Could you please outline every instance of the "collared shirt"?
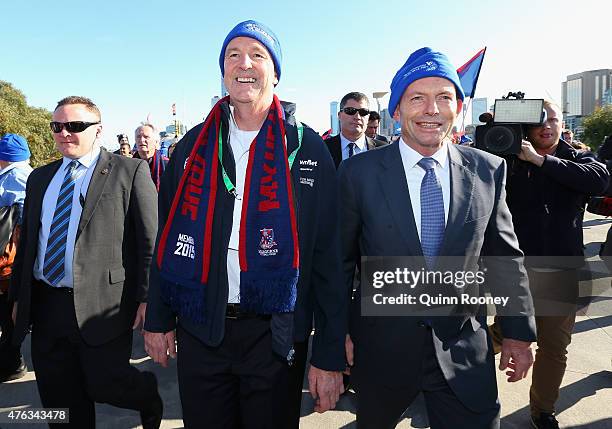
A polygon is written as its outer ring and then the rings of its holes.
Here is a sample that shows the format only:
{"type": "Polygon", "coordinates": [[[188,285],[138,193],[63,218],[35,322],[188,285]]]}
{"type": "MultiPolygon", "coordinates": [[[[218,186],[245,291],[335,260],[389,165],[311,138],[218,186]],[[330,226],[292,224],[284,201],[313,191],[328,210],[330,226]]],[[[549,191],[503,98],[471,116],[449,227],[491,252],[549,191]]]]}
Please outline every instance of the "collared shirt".
{"type": "Polygon", "coordinates": [[[0,171],[0,207],[10,206],[17,204],[22,207],[24,203],[26,193],[25,192],[27,180],[29,175],[32,171],[32,168],[27,161],[21,161],[12,163],[0,171]]]}
{"type": "MultiPolygon", "coordinates": [[[[82,211],[81,198],[86,199],[87,192],[95,166],[100,154],[99,145],[95,145],[91,152],[78,159],[77,176],[75,183],[70,217],[66,242],[65,261],[65,274],[56,287],[73,287],[73,257],[77,231],[82,211]]],[[[51,180],[44,195],[40,220],[41,226],[39,231],[37,256],[34,268],[34,278],[49,283],[43,273],[44,260],[48,238],[57,202],[57,198],[69,164],[73,160],[64,156],[61,166],[51,180]]]]}
{"type": "Polygon", "coordinates": [[[232,228],[228,247],[227,264],[227,268],[229,288],[228,303],[240,303],[240,282],[239,245],[239,231],[241,222],[242,206],[242,198],[244,191],[244,186],[249,156],[249,148],[259,131],[243,131],[238,128],[233,119],[231,119],[229,129],[229,142],[234,156],[236,169],[236,181],[235,186],[238,197],[234,202],[233,219],[232,228]]]}
{"type": "MultiPolygon", "coordinates": [[[[410,147],[400,138],[399,145],[401,157],[406,177],[414,218],[418,233],[420,239],[421,233],[421,205],[420,194],[421,184],[426,171],[417,164],[424,156],[420,154],[410,147]]],[[[450,172],[448,154],[448,143],[445,141],[440,149],[430,157],[436,161],[435,172],[441,184],[444,204],[445,220],[445,224],[448,219],[450,200],[450,172]]]]}
{"type": "Polygon", "coordinates": [[[340,132],[341,147],[342,153],[342,160],[348,159],[349,155],[349,150],[350,150],[349,146],[350,142],[355,144],[353,151],[353,156],[359,153],[364,152],[368,150],[366,142],[366,137],[364,133],[359,139],[354,142],[348,139],[340,132]]]}

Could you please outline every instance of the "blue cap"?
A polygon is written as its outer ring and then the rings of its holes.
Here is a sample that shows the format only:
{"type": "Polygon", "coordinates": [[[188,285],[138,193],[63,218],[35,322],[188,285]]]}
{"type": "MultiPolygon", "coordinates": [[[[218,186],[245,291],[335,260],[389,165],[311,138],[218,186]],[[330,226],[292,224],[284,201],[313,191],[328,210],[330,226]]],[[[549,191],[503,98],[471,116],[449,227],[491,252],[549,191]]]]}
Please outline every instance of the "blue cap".
{"type": "Polygon", "coordinates": [[[236,25],[229,33],[226,37],[223,43],[219,58],[219,63],[222,76],[224,75],[224,62],[226,49],[231,40],[237,37],[248,37],[257,40],[265,46],[271,56],[274,63],[277,79],[280,80],[281,73],[282,53],[280,43],[277,37],[268,27],[263,24],[253,20],[247,20],[236,25]]]}
{"type": "Polygon", "coordinates": [[[4,161],[13,162],[25,161],[30,158],[30,151],[26,140],[22,135],[8,133],[4,135],[0,141],[0,160],[4,161]]]}
{"type": "Polygon", "coordinates": [[[464,94],[457,72],[445,55],[439,52],[434,52],[430,47],[424,47],[412,53],[409,57],[406,62],[398,71],[394,77],[390,86],[391,92],[389,103],[389,114],[393,115],[400,101],[403,94],[409,85],[416,80],[428,77],[439,77],[444,78],[450,81],[455,85],[457,93],[457,98],[463,100],[464,94]]]}

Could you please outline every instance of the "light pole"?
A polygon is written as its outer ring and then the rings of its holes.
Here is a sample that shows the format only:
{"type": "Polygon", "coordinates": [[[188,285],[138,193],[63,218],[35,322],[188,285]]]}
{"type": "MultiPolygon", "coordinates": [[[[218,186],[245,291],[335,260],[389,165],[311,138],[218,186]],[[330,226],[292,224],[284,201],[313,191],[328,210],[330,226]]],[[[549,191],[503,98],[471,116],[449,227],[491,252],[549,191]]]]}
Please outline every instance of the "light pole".
{"type": "Polygon", "coordinates": [[[380,113],[380,99],[384,97],[388,92],[386,91],[382,92],[373,92],[373,98],[376,100],[377,104],[377,113],[381,114],[380,113]]]}

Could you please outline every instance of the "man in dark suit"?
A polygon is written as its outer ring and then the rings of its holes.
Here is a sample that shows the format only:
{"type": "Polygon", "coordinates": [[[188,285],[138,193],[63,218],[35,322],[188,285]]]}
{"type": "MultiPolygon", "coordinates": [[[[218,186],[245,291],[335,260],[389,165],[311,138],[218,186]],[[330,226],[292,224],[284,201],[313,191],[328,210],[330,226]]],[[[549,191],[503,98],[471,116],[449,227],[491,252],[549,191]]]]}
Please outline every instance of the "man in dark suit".
{"type": "Polygon", "coordinates": [[[373,139],[381,141],[385,143],[389,143],[388,139],[385,136],[378,134],[378,130],[380,123],[381,117],[379,113],[375,111],[371,111],[370,113],[366,130],[366,136],[367,136],[373,139]]]}
{"type": "MultiPolygon", "coordinates": [[[[451,272],[458,280],[459,274],[477,271],[479,257],[487,255],[487,282],[494,297],[508,296],[513,302],[509,307],[496,306],[500,314],[515,316],[502,319],[505,340],[499,369],[508,369],[509,382],[525,378],[533,359],[530,344],[536,336],[527,279],[505,198],[505,164],[502,159],[476,150],[450,145],[447,137],[462,106],[463,94],[455,69],[442,54],[423,47],[411,55],[392,81],[389,109],[401,123],[401,139],[395,143],[344,162],[339,171],[345,280],[348,290],[353,284],[353,274],[360,257],[403,257],[402,262],[409,271],[451,272]]],[[[392,428],[418,393],[424,392],[431,428],[499,428],[499,411],[493,355],[487,335],[485,309],[476,305],[469,308],[451,304],[446,312],[399,313],[390,306],[377,308],[385,317],[370,317],[377,301],[364,292],[366,281],[352,306],[351,337],[347,339],[347,360],[354,365],[352,372],[358,396],[357,423],[359,428],[392,428]]],[[[458,300],[461,285],[454,280],[448,285],[420,285],[413,291],[418,300],[439,295],[458,300]]],[[[364,280],[369,275],[367,263],[362,268],[364,280]]],[[[479,289],[468,296],[481,297],[479,289]]]]}
{"type": "Polygon", "coordinates": [[[350,92],[341,99],[340,106],[340,110],[338,114],[340,125],[340,134],[324,140],[333,158],[336,168],[340,165],[341,161],[363,152],[385,145],[386,143],[369,137],[365,134],[370,113],[368,97],[364,94],[359,92],[350,92]]]}
{"type": "Polygon", "coordinates": [[[57,149],[64,157],[33,171],[27,183],[21,239],[15,262],[9,298],[14,302],[15,338],[21,343],[32,323],[32,357],[39,393],[44,407],[69,408],[70,428],[95,427],[95,401],[140,411],[143,428],[158,428],[162,418],[162,404],[154,374],[140,372],[129,364],[132,344],[132,330],[144,322],[150,266],[157,226],[156,194],[146,162],[108,153],[96,143],[102,130],[100,111],[92,101],[84,97],[67,97],[59,102],[53,114],[52,130],[57,149]]]}

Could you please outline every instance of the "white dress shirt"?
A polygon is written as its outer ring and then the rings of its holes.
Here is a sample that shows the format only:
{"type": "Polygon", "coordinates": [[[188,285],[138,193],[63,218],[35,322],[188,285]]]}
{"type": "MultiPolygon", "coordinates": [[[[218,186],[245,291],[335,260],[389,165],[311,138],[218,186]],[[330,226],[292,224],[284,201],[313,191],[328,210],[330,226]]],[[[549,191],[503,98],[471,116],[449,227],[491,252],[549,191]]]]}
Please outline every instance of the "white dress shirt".
{"type": "MultiPolygon", "coordinates": [[[[421,238],[421,205],[420,196],[421,184],[426,171],[417,164],[424,156],[420,154],[410,147],[400,138],[399,145],[401,157],[406,177],[415,222],[419,236],[421,238]]],[[[447,223],[450,203],[450,172],[448,154],[448,143],[444,141],[442,147],[430,157],[436,161],[435,172],[441,184],[443,197],[445,217],[445,224],[447,223]]]]}
{"type": "MultiPolygon", "coordinates": [[[[76,170],[77,176],[75,183],[71,210],[66,241],[64,277],[58,282],[57,287],[73,287],[73,257],[77,231],[82,211],[80,196],[85,200],[93,172],[100,154],[100,148],[95,142],[92,151],[77,160],[78,164],[76,170]]],[[[51,180],[44,195],[40,220],[41,224],[38,237],[38,250],[33,273],[35,279],[49,283],[43,273],[44,260],[48,238],[56,206],[57,200],[68,166],[72,159],[64,157],[61,166],[51,180]]]]}
{"type": "Polygon", "coordinates": [[[355,144],[353,151],[353,155],[364,152],[368,150],[366,142],[366,137],[364,133],[359,139],[354,142],[348,139],[341,133],[340,134],[341,146],[342,160],[346,160],[349,156],[349,150],[350,150],[349,146],[350,142],[355,144]]]}

